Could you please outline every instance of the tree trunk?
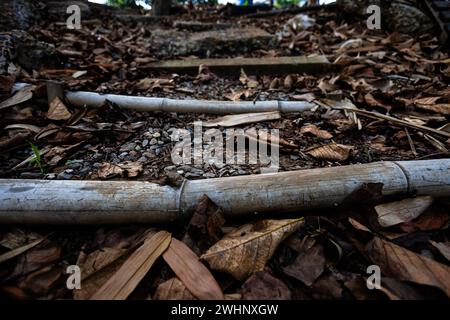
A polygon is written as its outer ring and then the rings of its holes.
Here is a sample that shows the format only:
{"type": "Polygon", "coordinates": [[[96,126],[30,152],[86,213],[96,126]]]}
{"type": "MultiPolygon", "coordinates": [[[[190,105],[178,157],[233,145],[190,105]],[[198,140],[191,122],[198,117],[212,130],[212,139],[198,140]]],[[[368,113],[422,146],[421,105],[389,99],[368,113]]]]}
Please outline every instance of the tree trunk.
{"type": "Polygon", "coordinates": [[[170,14],[171,2],[170,0],[153,0],[152,3],[152,14],[155,16],[161,16],[168,15],[170,14]]]}

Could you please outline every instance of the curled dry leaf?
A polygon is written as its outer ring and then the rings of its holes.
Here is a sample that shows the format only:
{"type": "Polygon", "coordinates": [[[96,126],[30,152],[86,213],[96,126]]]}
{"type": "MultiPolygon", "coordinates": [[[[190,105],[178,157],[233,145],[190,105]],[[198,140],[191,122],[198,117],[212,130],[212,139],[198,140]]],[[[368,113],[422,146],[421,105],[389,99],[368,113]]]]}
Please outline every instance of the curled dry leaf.
{"type": "Polygon", "coordinates": [[[154,300],[194,300],[196,299],[190,292],[183,283],[183,282],[176,277],[174,277],[160,284],[157,289],[153,297],[154,300]]]}
{"type": "Polygon", "coordinates": [[[53,120],[66,120],[70,119],[72,115],[64,104],[60,99],[59,97],[55,97],[51,102],[47,114],[47,118],[53,120]]]}
{"type": "Polygon", "coordinates": [[[427,285],[439,288],[445,292],[450,298],[450,267],[418,254],[380,238],[376,237],[366,246],[366,252],[371,260],[381,268],[383,274],[404,281],[409,281],[423,285],[427,285]]]}
{"type": "Polygon", "coordinates": [[[378,215],[378,221],[382,227],[388,227],[402,223],[410,221],[418,217],[430,207],[433,202],[433,198],[429,196],[421,196],[414,198],[406,199],[399,201],[383,204],[376,206],[375,209],[378,215]]]}
{"type": "Polygon", "coordinates": [[[228,234],[222,239],[210,248],[201,258],[209,263],[213,269],[229,273],[235,278],[239,280],[244,280],[253,273],[258,271],[262,271],[268,260],[271,258],[279,244],[301,226],[304,222],[303,218],[297,219],[275,220],[264,220],[251,224],[244,225],[228,234]]]}
{"type": "Polygon", "coordinates": [[[124,300],[129,296],[149,270],[158,257],[167,249],[171,241],[171,234],[165,231],[161,231],[156,233],[150,233],[147,237],[143,245],[136,250],[125,262],[115,274],[90,298],[93,300],[124,300]]]}
{"type": "Polygon", "coordinates": [[[354,148],[353,147],[345,145],[334,143],[314,148],[306,152],[306,153],[312,156],[317,159],[331,161],[344,161],[348,159],[350,155],[350,151],[354,148]]]}
{"type": "Polygon", "coordinates": [[[303,126],[300,130],[300,131],[302,134],[306,133],[310,133],[322,139],[330,139],[334,136],[328,132],[329,131],[319,129],[316,125],[310,124],[303,126]]]}
{"type": "Polygon", "coordinates": [[[285,90],[289,90],[288,91],[292,89],[294,84],[296,80],[295,76],[291,75],[287,75],[284,80],[283,85],[285,90]]]}
{"type": "Polygon", "coordinates": [[[223,300],[224,298],[221,288],[210,272],[205,266],[194,252],[182,242],[173,238],[167,251],[163,254],[163,258],[182,282],[195,297],[202,300],[223,300]]]}

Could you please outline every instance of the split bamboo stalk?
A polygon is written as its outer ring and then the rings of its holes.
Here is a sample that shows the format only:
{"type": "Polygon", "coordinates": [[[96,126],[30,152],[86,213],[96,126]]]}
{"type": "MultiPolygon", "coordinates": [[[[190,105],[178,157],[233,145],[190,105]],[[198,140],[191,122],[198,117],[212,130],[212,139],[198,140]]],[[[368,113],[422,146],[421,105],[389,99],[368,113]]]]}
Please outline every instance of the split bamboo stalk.
{"type": "Polygon", "coordinates": [[[222,209],[227,218],[258,212],[300,212],[305,209],[329,208],[340,205],[344,199],[364,183],[383,183],[383,196],[413,194],[446,197],[450,196],[450,159],[375,163],[277,173],[186,181],[178,189],[142,181],[84,181],[0,179],[0,224],[99,224],[122,223],[168,223],[188,218],[204,193],[222,209]]]}
{"type": "Polygon", "coordinates": [[[80,92],[66,92],[66,98],[70,104],[77,106],[83,106],[100,107],[105,104],[107,100],[116,104],[121,108],[137,110],[143,112],[153,112],[157,111],[174,112],[204,113],[213,114],[231,114],[278,111],[283,112],[301,112],[315,108],[317,105],[313,103],[301,101],[228,101],[202,100],[191,100],[189,99],[183,100],[164,98],[119,95],[109,94],[102,94],[91,92],[80,92]]]}

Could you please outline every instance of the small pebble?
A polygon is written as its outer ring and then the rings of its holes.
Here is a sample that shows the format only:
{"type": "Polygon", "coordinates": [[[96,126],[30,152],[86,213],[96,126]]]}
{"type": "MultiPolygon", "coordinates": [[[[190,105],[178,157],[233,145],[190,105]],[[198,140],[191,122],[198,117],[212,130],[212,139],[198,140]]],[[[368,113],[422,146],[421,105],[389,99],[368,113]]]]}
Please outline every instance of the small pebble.
{"type": "Polygon", "coordinates": [[[128,152],[122,152],[119,156],[120,159],[124,159],[128,154],[128,152]]]}
{"type": "Polygon", "coordinates": [[[51,180],[56,178],[56,174],[54,173],[49,173],[45,175],[44,178],[47,179],[51,180]]]}

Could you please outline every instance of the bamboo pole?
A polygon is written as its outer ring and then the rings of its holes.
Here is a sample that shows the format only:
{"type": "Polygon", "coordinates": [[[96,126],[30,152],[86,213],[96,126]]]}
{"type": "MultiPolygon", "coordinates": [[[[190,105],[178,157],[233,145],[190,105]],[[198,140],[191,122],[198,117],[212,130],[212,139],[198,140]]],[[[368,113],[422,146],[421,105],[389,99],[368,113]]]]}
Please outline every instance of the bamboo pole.
{"type": "Polygon", "coordinates": [[[69,103],[76,106],[85,106],[100,107],[105,104],[107,100],[116,104],[122,108],[135,110],[145,112],[163,111],[168,112],[180,112],[218,114],[231,114],[278,111],[283,112],[301,112],[312,109],[318,105],[309,102],[297,101],[229,101],[191,100],[189,99],[183,100],[164,98],[129,96],[109,94],[103,94],[78,91],[80,92],[66,92],[66,98],[69,103]]]}
{"type": "Polygon", "coordinates": [[[187,181],[178,189],[148,182],[138,181],[19,180],[9,179],[0,179],[0,224],[100,224],[123,223],[168,223],[187,218],[192,213],[200,198],[205,194],[223,209],[226,218],[230,218],[256,212],[300,212],[305,209],[337,207],[344,199],[364,183],[383,183],[383,196],[416,194],[437,197],[450,197],[450,159],[431,160],[396,162],[384,162],[288,172],[187,181]]]}

